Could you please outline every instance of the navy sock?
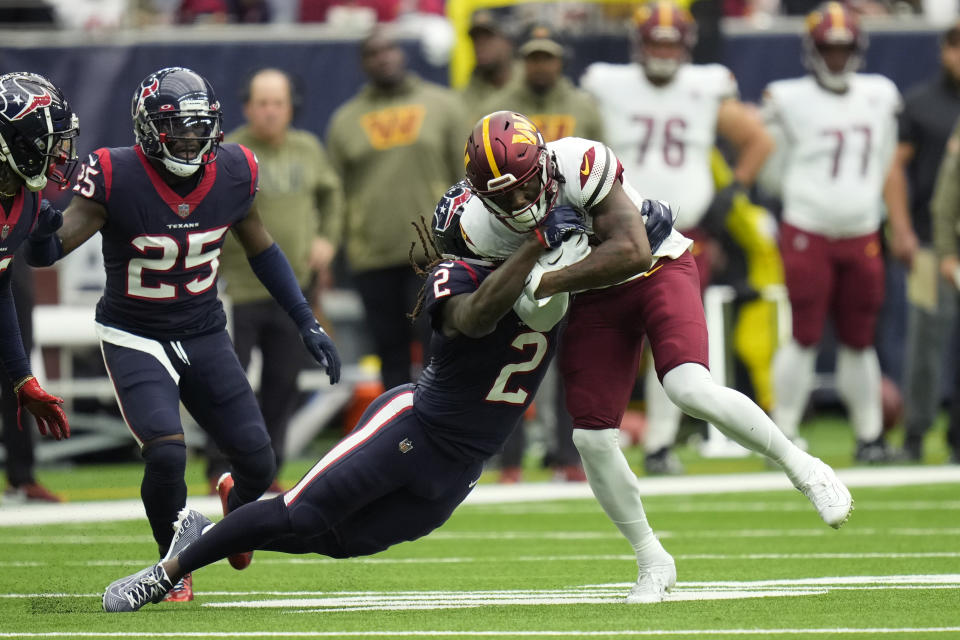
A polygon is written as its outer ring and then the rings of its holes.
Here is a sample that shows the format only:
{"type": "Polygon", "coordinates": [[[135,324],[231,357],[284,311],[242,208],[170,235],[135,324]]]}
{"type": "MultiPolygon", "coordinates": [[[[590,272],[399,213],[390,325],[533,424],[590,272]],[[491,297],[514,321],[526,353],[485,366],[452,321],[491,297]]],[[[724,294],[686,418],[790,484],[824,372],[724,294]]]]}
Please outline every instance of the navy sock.
{"type": "Polygon", "coordinates": [[[183,575],[231,555],[263,548],[278,537],[292,535],[293,531],[288,512],[282,495],[273,499],[257,501],[246,504],[231,512],[181,553],[178,559],[183,575]]]}

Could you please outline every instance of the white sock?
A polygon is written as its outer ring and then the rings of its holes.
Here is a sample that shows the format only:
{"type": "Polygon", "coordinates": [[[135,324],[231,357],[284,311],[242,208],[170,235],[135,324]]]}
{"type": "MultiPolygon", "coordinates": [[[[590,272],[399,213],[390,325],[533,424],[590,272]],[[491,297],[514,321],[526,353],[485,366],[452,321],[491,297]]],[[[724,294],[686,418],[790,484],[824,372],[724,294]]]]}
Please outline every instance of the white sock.
{"type": "Polygon", "coordinates": [[[799,425],[813,386],[815,370],[816,351],[815,347],[803,347],[792,338],[777,350],[773,364],[774,391],[775,395],[772,413],[774,422],[789,439],[797,438],[799,425]]]}
{"type": "Polygon", "coordinates": [[[642,565],[648,558],[652,560],[664,551],[648,523],[642,504],[637,478],[629,466],[619,446],[619,434],[617,429],[590,430],[575,428],[573,432],[573,440],[580,454],[584,469],[593,494],[610,519],[627,539],[637,554],[638,564],[642,565]]]}
{"type": "Polygon", "coordinates": [[[846,404],[855,436],[860,441],[870,442],[880,438],[882,431],[881,371],[875,348],[871,347],[860,350],[855,350],[840,344],[837,354],[836,379],[837,392],[846,404]]]}
{"type": "Polygon", "coordinates": [[[646,373],[645,382],[645,390],[647,429],[644,438],[644,449],[647,454],[654,453],[665,447],[670,447],[674,445],[682,416],[682,412],[669,398],[663,388],[653,368],[646,373]]]}
{"type": "Polygon", "coordinates": [[[663,379],[664,388],[673,402],[689,415],[711,422],[725,435],[748,449],[766,456],[780,465],[795,484],[808,468],[813,458],[793,444],[759,406],[742,393],[716,383],[707,369],[700,364],[685,363],[669,371],[663,379]]]}

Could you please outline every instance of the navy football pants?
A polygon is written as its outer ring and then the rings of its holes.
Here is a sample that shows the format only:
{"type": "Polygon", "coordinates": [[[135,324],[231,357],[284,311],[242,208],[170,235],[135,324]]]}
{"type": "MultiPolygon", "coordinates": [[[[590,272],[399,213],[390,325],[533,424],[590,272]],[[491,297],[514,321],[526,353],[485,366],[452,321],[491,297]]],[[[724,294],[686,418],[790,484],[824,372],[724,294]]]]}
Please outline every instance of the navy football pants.
{"type": "Polygon", "coordinates": [[[200,425],[229,457],[234,467],[235,485],[230,497],[231,510],[260,496],[274,478],[275,464],[269,438],[255,396],[239,363],[228,334],[224,331],[177,341],[157,341],[99,324],[97,328],[104,359],[123,417],[140,446],[146,464],[141,490],[145,510],[161,555],[169,545],[173,534],[171,524],[185,504],[186,488],[183,472],[187,452],[180,441],[150,442],[165,436],[183,435],[179,406],[181,401],[200,425]]]}
{"type": "Polygon", "coordinates": [[[225,331],[178,341],[154,341],[106,327],[106,334],[101,330],[101,346],[106,366],[113,383],[123,416],[136,439],[141,444],[159,437],[183,433],[179,409],[181,401],[200,426],[214,439],[220,449],[228,453],[250,454],[270,444],[258,404],[228,335],[225,331]]]}
{"type": "Polygon", "coordinates": [[[482,461],[458,462],[434,447],[412,408],[413,385],[402,385],[382,395],[367,409],[357,427],[325,456],[288,493],[273,499],[257,501],[239,507],[179,554],[180,569],[186,574],[235,553],[259,549],[298,554],[315,553],[337,558],[371,555],[400,542],[420,538],[442,525],[473,488],[482,470],[482,461]]]}
{"type": "Polygon", "coordinates": [[[294,534],[274,541],[263,548],[294,553],[314,552],[333,557],[349,557],[373,554],[397,543],[422,537],[442,525],[471,491],[482,471],[482,461],[457,461],[434,446],[413,409],[413,385],[403,385],[381,395],[364,413],[358,425],[310,470],[283,498],[294,534]]]}

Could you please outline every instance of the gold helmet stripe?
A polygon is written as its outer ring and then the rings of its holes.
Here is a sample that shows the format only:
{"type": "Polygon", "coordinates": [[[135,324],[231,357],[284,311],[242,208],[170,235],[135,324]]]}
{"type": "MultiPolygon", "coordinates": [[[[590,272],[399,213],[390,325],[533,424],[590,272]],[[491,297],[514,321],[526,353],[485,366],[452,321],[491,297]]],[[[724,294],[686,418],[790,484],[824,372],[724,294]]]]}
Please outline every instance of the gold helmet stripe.
{"type": "Polygon", "coordinates": [[[500,177],[501,175],[494,156],[490,140],[489,127],[490,117],[485,117],[482,124],[483,142],[487,160],[494,177],[500,177]]]}
{"type": "Polygon", "coordinates": [[[673,6],[668,2],[661,2],[659,5],[659,12],[660,26],[667,27],[673,26],[673,6]]]}
{"type": "Polygon", "coordinates": [[[831,28],[846,29],[847,25],[845,23],[845,15],[842,6],[836,2],[831,2],[828,6],[828,11],[831,17],[831,28]]]}

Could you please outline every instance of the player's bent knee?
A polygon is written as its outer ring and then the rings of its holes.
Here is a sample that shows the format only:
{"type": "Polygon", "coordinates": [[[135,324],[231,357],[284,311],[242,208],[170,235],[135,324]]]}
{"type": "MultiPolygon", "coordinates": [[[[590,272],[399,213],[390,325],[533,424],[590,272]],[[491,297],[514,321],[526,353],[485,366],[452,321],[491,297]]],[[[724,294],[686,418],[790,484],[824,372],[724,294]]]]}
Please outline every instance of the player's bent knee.
{"type": "Polygon", "coordinates": [[[271,445],[267,445],[251,453],[243,454],[234,454],[228,457],[233,469],[232,473],[235,483],[233,490],[242,503],[249,502],[258,499],[269,486],[274,479],[277,471],[274,452],[271,445]]]}
{"type": "Polygon", "coordinates": [[[667,395],[673,403],[685,413],[697,416],[701,413],[700,409],[713,401],[712,397],[718,386],[707,369],[701,365],[693,363],[685,363],[672,369],[665,374],[662,381],[663,387],[667,395]]]}
{"type": "Polygon", "coordinates": [[[141,452],[146,464],[145,473],[153,482],[160,484],[170,484],[182,481],[185,473],[187,456],[185,442],[181,439],[160,439],[146,442],[141,452]]]}
{"type": "Polygon", "coordinates": [[[608,453],[613,450],[619,451],[619,434],[617,429],[590,429],[574,428],[572,437],[575,445],[582,457],[588,457],[592,454],[599,455],[608,453]]]}

